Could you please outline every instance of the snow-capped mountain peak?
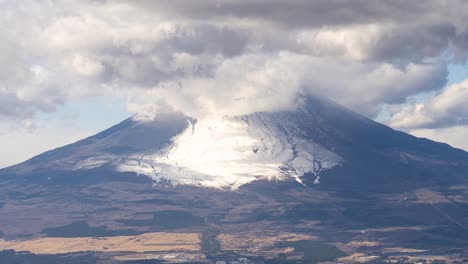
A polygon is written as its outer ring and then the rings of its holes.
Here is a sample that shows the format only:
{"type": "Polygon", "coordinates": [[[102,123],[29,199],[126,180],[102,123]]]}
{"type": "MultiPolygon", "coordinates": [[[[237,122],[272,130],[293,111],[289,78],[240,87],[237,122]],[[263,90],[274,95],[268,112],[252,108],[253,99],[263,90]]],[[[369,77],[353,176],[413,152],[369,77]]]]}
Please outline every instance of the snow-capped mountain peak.
{"type": "Polygon", "coordinates": [[[306,131],[302,131],[287,112],[279,114],[259,113],[246,116],[236,117],[213,117],[202,119],[190,124],[185,131],[173,138],[172,143],[166,148],[147,155],[136,155],[117,167],[122,171],[133,171],[150,176],[156,181],[165,180],[179,184],[199,185],[209,187],[234,189],[256,180],[283,180],[293,178],[302,184],[301,177],[307,172],[313,173],[317,178],[315,183],[319,183],[319,175],[321,171],[339,165],[341,160],[339,156],[320,145],[306,138],[306,131]]]}
{"type": "Polygon", "coordinates": [[[125,175],[132,172],[149,177],[158,183],[165,183],[229,189],[233,189],[257,181],[296,181],[308,186],[319,183],[323,186],[347,186],[360,187],[385,186],[416,183],[428,178],[442,182],[454,182],[464,177],[463,173],[468,166],[468,154],[449,145],[415,137],[389,128],[322,98],[310,97],[294,111],[264,112],[241,116],[208,117],[195,120],[177,113],[163,114],[153,121],[145,122],[130,118],[100,133],[72,144],[46,152],[20,164],[0,170],[0,175],[28,175],[35,180],[43,179],[48,181],[51,173],[72,179],[75,172],[92,174],[93,180],[98,180],[102,177],[125,175]],[[451,168],[451,177],[447,176],[447,166],[451,168]]]}

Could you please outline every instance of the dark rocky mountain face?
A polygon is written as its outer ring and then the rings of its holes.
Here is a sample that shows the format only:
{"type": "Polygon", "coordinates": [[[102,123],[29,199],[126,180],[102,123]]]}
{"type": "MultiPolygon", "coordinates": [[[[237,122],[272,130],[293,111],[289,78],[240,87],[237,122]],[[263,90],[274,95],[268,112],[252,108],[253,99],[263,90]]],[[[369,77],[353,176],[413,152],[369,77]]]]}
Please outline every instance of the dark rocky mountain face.
{"type": "Polygon", "coordinates": [[[313,112],[318,108],[314,132],[311,133],[313,140],[318,140],[344,158],[344,165],[324,172],[323,185],[370,189],[405,187],[413,188],[418,186],[439,185],[449,185],[466,181],[466,172],[468,168],[468,154],[464,151],[453,148],[446,144],[434,142],[423,138],[417,138],[408,134],[395,130],[352,113],[338,106],[322,100],[313,100],[308,106],[309,111],[313,112]]]}
{"type": "MultiPolygon", "coordinates": [[[[4,242],[14,239],[27,241],[39,237],[53,237],[63,239],[70,237],[136,237],[155,232],[168,232],[172,234],[199,234],[198,249],[188,250],[213,260],[238,258],[244,256],[258,262],[289,263],[331,261],[340,258],[342,262],[370,259],[374,261],[396,259],[408,263],[428,256],[458,260],[468,256],[468,153],[445,144],[414,137],[379,124],[323,99],[309,98],[296,112],[260,113],[228,120],[207,126],[218,142],[226,142],[224,128],[247,128],[233,136],[249,137],[249,151],[226,152],[205,142],[203,122],[189,119],[181,115],[165,115],[152,122],[142,122],[129,119],[96,135],[73,144],[47,152],[25,162],[0,171],[0,234],[3,238],[0,249],[19,249],[4,242]],[[235,188],[211,188],[204,185],[203,177],[214,177],[208,169],[213,159],[200,158],[201,168],[186,158],[177,160],[176,170],[164,170],[174,164],[160,157],[180,157],[176,147],[196,155],[183,138],[191,135],[203,144],[197,145],[221,153],[244,155],[234,161],[255,160],[250,166],[269,172],[280,172],[281,177],[262,177],[256,174],[247,179],[242,177],[221,184],[237,184],[235,188]],[[197,181],[179,183],[167,173],[193,170],[197,181]],[[119,169],[122,163],[131,169],[119,169]],[[149,175],[144,174],[149,170],[133,169],[151,168],[149,175]],[[270,162],[276,166],[263,167],[270,162]]],[[[113,258],[123,250],[97,249],[100,253],[92,258],[113,258]]],[[[178,252],[167,248],[162,251],[151,249],[154,254],[178,252]]],[[[41,253],[24,246],[23,250],[41,253]]],[[[240,164],[230,161],[236,168],[240,164]]]]}

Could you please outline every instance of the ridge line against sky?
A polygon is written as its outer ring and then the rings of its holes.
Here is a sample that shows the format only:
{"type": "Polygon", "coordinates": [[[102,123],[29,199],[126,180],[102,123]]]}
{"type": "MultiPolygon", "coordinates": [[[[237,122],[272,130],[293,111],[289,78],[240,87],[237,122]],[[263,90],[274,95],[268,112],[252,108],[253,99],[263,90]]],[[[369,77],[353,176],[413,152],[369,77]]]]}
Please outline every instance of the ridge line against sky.
{"type": "Polygon", "coordinates": [[[137,1],[73,0],[25,1],[3,0],[0,4],[0,130],[0,167],[14,164],[46,150],[83,138],[108,127],[135,113],[149,119],[159,112],[177,110],[198,118],[215,113],[226,115],[248,114],[257,111],[273,111],[293,108],[298,95],[316,94],[327,97],[355,111],[406,132],[444,142],[468,150],[468,101],[468,1],[401,1],[269,0],[236,1],[232,0],[168,1],[141,0],[137,1]]]}

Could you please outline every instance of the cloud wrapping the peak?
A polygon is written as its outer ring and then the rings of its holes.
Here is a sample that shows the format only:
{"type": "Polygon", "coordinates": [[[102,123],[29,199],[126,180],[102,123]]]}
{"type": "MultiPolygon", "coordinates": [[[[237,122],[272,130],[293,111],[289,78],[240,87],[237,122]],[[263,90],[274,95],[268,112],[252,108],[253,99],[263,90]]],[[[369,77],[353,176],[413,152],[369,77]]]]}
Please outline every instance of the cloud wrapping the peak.
{"type": "Polygon", "coordinates": [[[444,65],[438,63],[426,64],[410,64],[401,69],[390,64],[372,63],[361,62],[348,59],[337,59],[313,57],[289,52],[280,52],[275,54],[249,55],[240,56],[230,59],[224,59],[210,76],[192,76],[180,79],[177,83],[173,82],[163,83],[152,89],[143,91],[142,97],[147,101],[164,101],[178,111],[197,117],[213,114],[228,115],[242,115],[260,111],[270,111],[293,110],[302,97],[310,94],[328,97],[369,116],[377,115],[380,103],[403,103],[406,97],[415,93],[434,90],[445,83],[446,70],[444,65]],[[355,94],[361,95],[356,98],[355,94]]]}

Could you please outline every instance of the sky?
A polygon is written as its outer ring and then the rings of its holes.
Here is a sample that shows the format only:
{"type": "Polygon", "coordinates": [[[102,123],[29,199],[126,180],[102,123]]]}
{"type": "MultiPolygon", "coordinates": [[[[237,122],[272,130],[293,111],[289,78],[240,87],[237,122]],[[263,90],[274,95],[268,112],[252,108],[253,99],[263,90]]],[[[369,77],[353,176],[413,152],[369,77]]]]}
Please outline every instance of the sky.
{"type": "Polygon", "coordinates": [[[149,121],[163,111],[179,111],[196,118],[213,115],[241,115],[261,111],[293,110],[298,98],[312,94],[327,97],[357,112],[402,131],[443,142],[468,151],[468,48],[468,1],[454,0],[405,1],[401,0],[376,1],[372,0],[343,1],[339,0],[253,0],[249,1],[219,0],[115,0],[111,1],[101,0],[0,0],[0,158],[0,167],[12,165],[45,151],[89,136],[134,115],[149,121]]]}

